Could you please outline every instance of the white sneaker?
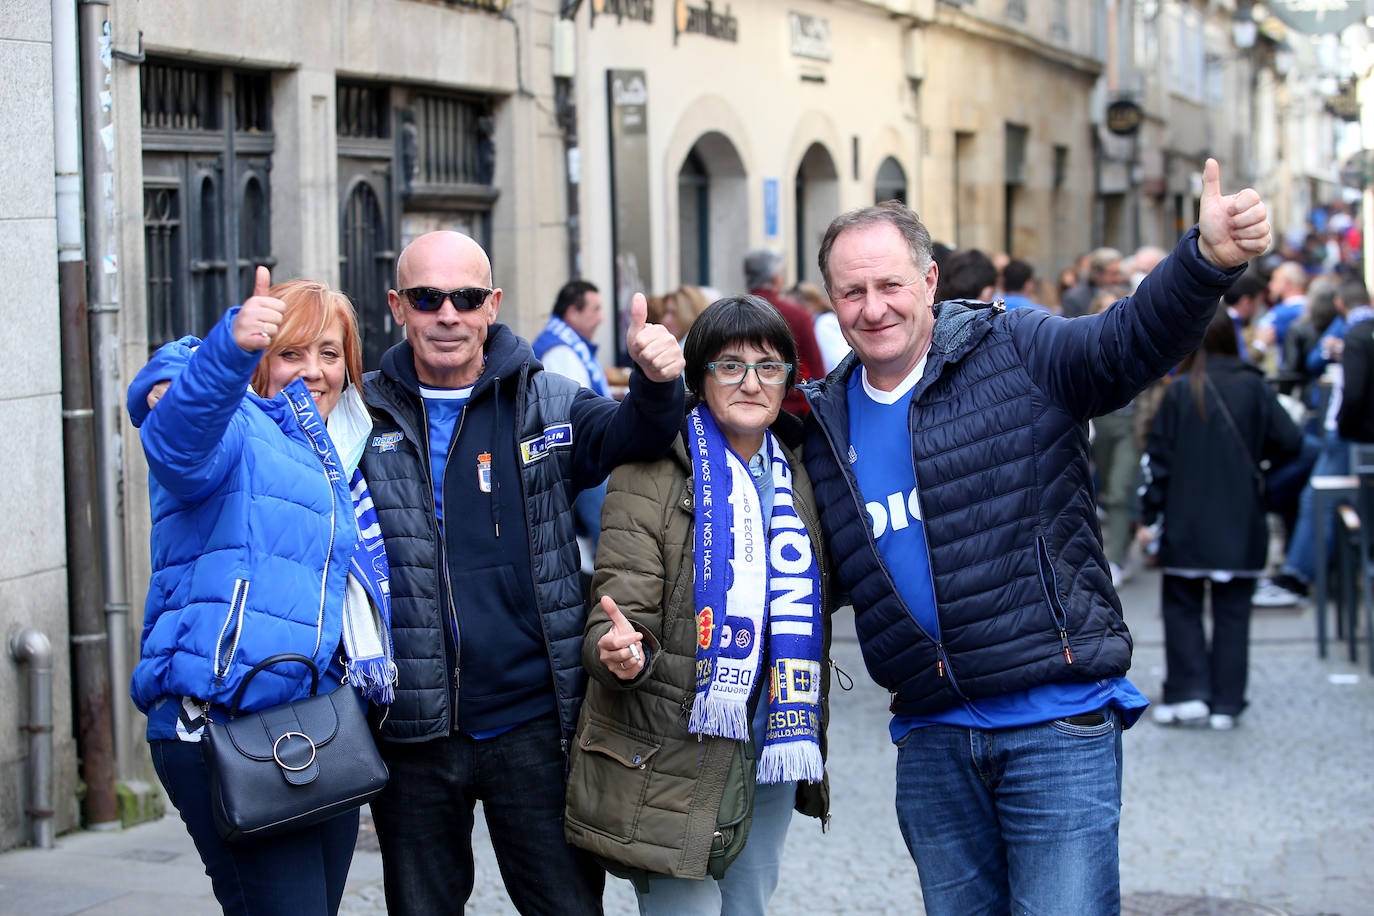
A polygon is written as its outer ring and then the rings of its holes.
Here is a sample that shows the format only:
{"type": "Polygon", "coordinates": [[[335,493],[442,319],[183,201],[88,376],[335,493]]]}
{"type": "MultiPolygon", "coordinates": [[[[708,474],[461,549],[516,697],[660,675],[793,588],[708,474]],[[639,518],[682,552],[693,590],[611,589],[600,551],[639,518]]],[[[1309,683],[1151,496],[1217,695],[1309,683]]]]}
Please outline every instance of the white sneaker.
{"type": "Polygon", "coordinates": [[[1209,724],[1211,729],[1216,730],[1230,730],[1236,728],[1236,717],[1229,714],[1218,714],[1214,713],[1210,715],[1209,724]]]}
{"type": "Polygon", "coordinates": [[[1199,726],[1208,724],[1209,709],[1206,703],[1200,700],[1191,700],[1175,704],[1157,704],[1152,706],[1152,718],[1159,725],[1199,726]]]}
{"type": "Polygon", "coordinates": [[[1272,582],[1263,582],[1256,589],[1252,598],[1252,606],[1271,608],[1296,606],[1303,603],[1305,597],[1272,582]]]}
{"type": "Polygon", "coordinates": [[[1109,568],[1112,584],[1115,589],[1119,589],[1126,581],[1126,576],[1121,566],[1111,561],[1109,568]]]}

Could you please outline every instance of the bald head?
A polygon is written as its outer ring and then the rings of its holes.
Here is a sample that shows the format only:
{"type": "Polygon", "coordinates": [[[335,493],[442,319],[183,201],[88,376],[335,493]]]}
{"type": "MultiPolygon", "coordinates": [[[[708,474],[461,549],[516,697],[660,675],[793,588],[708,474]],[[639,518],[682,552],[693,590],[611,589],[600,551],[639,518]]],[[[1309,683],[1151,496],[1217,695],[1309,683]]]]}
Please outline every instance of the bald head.
{"type": "Polygon", "coordinates": [[[411,346],[417,376],[422,384],[443,388],[461,388],[473,384],[483,371],[485,346],[489,326],[495,321],[502,295],[500,288],[493,289],[492,269],[486,253],[474,239],[455,231],[436,231],[419,236],[404,249],[397,261],[397,289],[388,292],[388,304],[396,324],[404,327],[407,340],[411,346]],[[435,309],[423,310],[403,290],[422,286],[448,293],[435,309]],[[457,295],[457,290],[472,292],[473,288],[483,291],[476,296],[457,295]]]}
{"type": "Polygon", "coordinates": [[[469,285],[481,284],[489,287],[494,285],[490,261],[486,253],[474,239],[457,231],[441,230],[423,234],[406,246],[397,261],[397,288],[402,289],[413,286],[426,285],[448,288],[423,278],[437,271],[460,271],[470,278],[469,285]]]}

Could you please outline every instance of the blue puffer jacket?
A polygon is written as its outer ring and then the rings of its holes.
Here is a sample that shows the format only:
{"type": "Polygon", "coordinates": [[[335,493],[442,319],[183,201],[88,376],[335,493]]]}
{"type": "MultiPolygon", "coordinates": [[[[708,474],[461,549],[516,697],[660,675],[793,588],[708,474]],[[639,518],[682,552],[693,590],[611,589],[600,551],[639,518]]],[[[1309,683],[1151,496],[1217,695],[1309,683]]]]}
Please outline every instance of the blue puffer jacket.
{"type": "Polygon", "coordinates": [[[871,524],[845,454],[848,437],[847,382],[859,361],[851,354],[827,379],[804,386],[812,409],[805,455],[839,583],[852,597],[865,662],[875,681],[893,692],[892,711],[903,716],[933,713],[964,699],[993,696],[1057,681],[1121,676],[1129,669],[1132,645],[1102,550],[1088,459],[1087,419],[1120,407],[1198,344],[1222,293],[1239,272],[1214,269],[1198,253],[1195,228],[1144,282],[1137,293],[1101,315],[1066,320],[1039,310],[972,309],[959,302],[940,303],[924,376],[913,391],[910,418],[912,450],[941,630],[940,643],[921,630],[897,592],[872,536],[871,524]]]}
{"type": "MultiPolygon", "coordinates": [[[[163,346],[128,388],[128,411],[140,437],[150,469],[152,575],[147,595],[140,658],[133,673],[131,695],[142,712],[160,696],[188,696],[226,706],[251,666],[271,655],[290,652],[312,657],[323,674],[340,640],[347,565],[357,543],[357,529],[347,483],[323,423],[304,383],[296,379],[272,400],[262,399],[247,388],[259,355],[238,348],[230,330],[237,308],[231,309],[202,342],[191,336],[163,346]],[[174,380],[153,411],[145,398],[157,381],[174,380]]],[[[281,665],[254,677],[242,703],[245,709],[263,708],[308,694],[310,679],[302,665],[281,665]]]]}

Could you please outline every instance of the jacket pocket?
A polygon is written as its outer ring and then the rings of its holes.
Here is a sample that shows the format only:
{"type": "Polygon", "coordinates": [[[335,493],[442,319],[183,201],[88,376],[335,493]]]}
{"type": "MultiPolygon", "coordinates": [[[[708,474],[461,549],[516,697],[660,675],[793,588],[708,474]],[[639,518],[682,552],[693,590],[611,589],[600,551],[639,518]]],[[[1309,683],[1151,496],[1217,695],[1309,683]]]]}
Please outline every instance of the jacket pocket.
{"type": "Polygon", "coordinates": [[[1037,544],[1039,571],[1043,590],[1055,629],[1060,640],[1061,654],[1066,664],[1071,665],[1075,662],[1069,642],[1068,623],[1067,613],[1060,600],[1057,584],[1057,576],[1049,552],[1045,537],[1037,534],[1037,544]]]}
{"type": "Polygon", "coordinates": [[[227,674],[236,654],[242,632],[244,612],[249,585],[249,579],[236,579],[231,602],[215,646],[214,676],[218,679],[224,678],[227,674]]]}
{"type": "Polygon", "coordinates": [[[629,732],[609,721],[588,716],[575,740],[567,791],[568,803],[567,818],[584,828],[624,843],[632,842],[645,803],[651,771],[651,760],[662,746],[657,742],[629,732]]]}
{"type": "Polygon", "coordinates": [[[717,818],[708,860],[708,874],[719,881],[726,870],[744,848],[751,826],[757,775],[757,761],[751,741],[736,741],[717,818]]]}

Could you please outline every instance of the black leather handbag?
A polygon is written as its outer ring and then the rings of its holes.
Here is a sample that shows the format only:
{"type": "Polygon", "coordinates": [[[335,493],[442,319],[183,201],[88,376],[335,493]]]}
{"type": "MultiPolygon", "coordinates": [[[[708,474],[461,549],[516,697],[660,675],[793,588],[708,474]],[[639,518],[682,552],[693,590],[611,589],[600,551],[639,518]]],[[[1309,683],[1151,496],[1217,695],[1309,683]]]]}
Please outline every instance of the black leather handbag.
{"type": "Polygon", "coordinates": [[[323,696],[318,696],[319,671],[311,659],[299,654],[277,654],[255,665],[239,685],[231,702],[230,721],[207,723],[212,809],[218,831],[225,841],[260,839],[304,828],[365,804],[384,788],[389,774],[376,747],[356,692],[346,685],[323,696]],[[311,696],[259,711],[240,714],[239,705],[250,680],[263,669],[284,662],[304,663],[311,671],[311,696]]]}

